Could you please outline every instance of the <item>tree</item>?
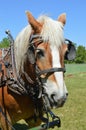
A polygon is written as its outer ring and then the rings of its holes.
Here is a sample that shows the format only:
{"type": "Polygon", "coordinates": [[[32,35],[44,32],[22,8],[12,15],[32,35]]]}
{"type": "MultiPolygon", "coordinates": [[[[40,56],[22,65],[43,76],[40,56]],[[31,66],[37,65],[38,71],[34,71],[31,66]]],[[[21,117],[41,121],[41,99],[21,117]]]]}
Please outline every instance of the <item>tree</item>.
{"type": "Polygon", "coordinates": [[[78,63],[85,63],[86,61],[86,52],[85,47],[80,45],[81,46],[78,46],[76,53],[76,57],[75,62],[78,63]]]}
{"type": "Polygon", "coordinates": [[[9,39],[7,38],[3,38],[3,39],[0,43],[0,48],[8,48],[10,44],[9,41],[9,39]]]}

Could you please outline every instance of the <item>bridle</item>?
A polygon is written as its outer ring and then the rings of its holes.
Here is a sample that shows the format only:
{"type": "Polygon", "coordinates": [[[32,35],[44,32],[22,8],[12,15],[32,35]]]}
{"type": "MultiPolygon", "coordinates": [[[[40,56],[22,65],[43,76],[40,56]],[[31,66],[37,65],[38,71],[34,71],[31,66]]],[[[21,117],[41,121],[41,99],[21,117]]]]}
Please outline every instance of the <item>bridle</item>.
{"type": "Polygon", "coordinates": [[[34,34],[31,34],[29,41],[29,45],[28,50],[29,55],[27,56],[29,56],[29,60],[31,64],[35,64],[36,77],[38,77],[35,79],[39,80],[36,82],[40,82],[38,83],[42,86],[38,88],[42,91],[39,91],[39,95],[41,95],[36,98],[41,97],[42,97],[42,94],[44,94],[43,91],[43,83],[46,82],[47,78],[51,75],[56,72],[63,72],[63,74],[66,70],[67,69],[60,67],[62,68],[53,67],[48,69],[42,70],[40,70],[36,63],[35,52],[37,50],[37,46],[42,43],[44,42],[48,42],[48,40],[44,41],[42,37],[42,36],[34,34]],[[42,75],[44,74],[47,75],[43,78],[40,76],[42,75]]]}
{"type": "MultiPolygon", "coordinates": [[[[14,41],[12,36],[9,31],[8,29],[6,32],[8,35],[8,37],[10,41],[10,49],[11,53],[12,69],[14,75],[13,84],[14,86],[16,81],[16,86],[14,87],[10,86],[12,87],[9,87],[9,89],[14,91],[15,92],[16,92],[14,88],[17,88],[18,91],[17,94],[23,95],[21,94],[28,95],[28,94],[36,100],[42,97],[43,91],[43,85],[44,81],[46,82],[45,78],[49,76],[56,72],[63,72],[63,73],[65,72],[65,68],[58,68],[56,67],[48,69],[42,70],[40,70],[36,63],[35,52],[37,50],[37,46],[42,43],[45,42],[42,37],[43,36],[32,34],[31,35],[29,39],[28,53],[28,56],[30,64],[33,64],[35,68],[34,67],[36,74],[36,79],[34,82],[33,79],[30,78],[27,73],[23,71],[24,74],[29,84],[29,85],[25,83],[25,82],[22,78],[20,74],[19,76],[16,72],[15,56],[14,55],[15,51],[14,53],[14,41]],[[44,74],[46,74],[46,77],[44,78],[43,78],[40,76],[44,74]]],[[[47,40],[46,42],[48,42],[47,40]]],[[[7,65],[6,67],[8,67],[7,65]]]]}
{"type": "MultiPolygon", "coordinates": [[[[42,43],[45,42],[42,37],[42,36],[34,34],[31,34],[30,38],[29,39],[28,53],[27,51],[28,55],[29,61],[33,66],[34,64],[36,75],[36,82],[35,87],[30,88],[32,87],[30,87],[29,92],[32,96],[33,97],[34,97],[33,94],[33,92],[35,96],[36,94],[36,97],[35,98],[38,99],[42,97],[42,94],[44,94],[43,91],[43,83],[46,82],[46,78],[47,78],[51,75],[56,72],[63,72],[64,73],[66,71],[65,68],[61,68],[53,67],[49,69],[41,70],[39,68],[36,63],[35,52],[37,50],[37,46],[42,43]],[[41,75],[42,75],[45,74],[46,75],[45,78],[42,78],[41,75]]],[[[29,79],[28,82],[30,82],[31,79],[32,80],[33,81],[32,86],[34,82],[27,74],[28,73],[22,72],[26,74],[25,77],[28,79],[29,79]]],[[[20,77],[19,76],[19,81],[24,85],[22,86],[26,86],[23,84],[25,84],[23,80],[22,81],[20,77]]],[[[46,42],[48,42],[47,40],[46,42]]]]}
{"type": "MultiPolygon", "coordinates": [[[[51,75],[56,72],[61,72],[65,73],[66,69],[61,67],[62,68],[53,67],[48,69],[42,70],[39,69],[37,65],[37,63],[35,68],[36,70],[37,79],[40,79],[38,80],[42,82],[41,86],[42,85],[41,91],[42,91],[41,94],[42,97],[44,101],[44,106],[43,107],[45,112],[47,116],[47,120],[48,121],[44,121],[46,120],[46,118],[42,117],[42,121],[46,122],[47,122],[46,125],[47,123],[46,128],[49,128],[49,123],[48,125],[49,121],[49,115],[50,115],[53,121],[51,122],[54,122],[54,119],[57,120],[57,123],[56,123],[59,128],[61,124],[60,125],[61,122],[59,117],[54,115],[54,113],[52,113],[52,111],[46,107],[45,94],[44,92],[43,94],[43,89],[42,89],[43,87],[43,83],[46,82],[46,78],[47,78],[51,75]],[[46,74],[45,78],[43,78],[40,76],[44,74],[46,74]]],[[[42,37],[43,36],[37,35],[35,34],[34,36],[33,33],[30,37],[29,42],[29,49],[28,47],[29,52],[33,53],[30,55],[34,56],[34,59],[32,60],[31,61],[31,56],[30,56],[29,60],[32,64],[36,63],[35,56],[36,55],[34,55],[36,50],[37,50],[36,43],[37,41],[37,46],[42,43],[45,42],[42,37]]],[[[47,40],[46,42],[48,42],[47,40]]]]}

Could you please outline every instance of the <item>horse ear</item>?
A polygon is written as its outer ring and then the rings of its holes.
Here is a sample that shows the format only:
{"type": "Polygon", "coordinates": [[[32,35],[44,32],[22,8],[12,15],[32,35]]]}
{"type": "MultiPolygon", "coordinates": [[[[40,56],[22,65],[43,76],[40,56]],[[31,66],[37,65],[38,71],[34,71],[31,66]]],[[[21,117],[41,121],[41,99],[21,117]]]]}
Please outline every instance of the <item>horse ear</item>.
{"type": "Polygon", "coordinates": [[[62,23],[64,26],[66,23],[66,14],[64,13],[62,14],[58,17],[58,21],[62,23]]]}
{"type": "Polygon", "coordinates": [[[27,14],[28,21],[30,24],[33,30],[38,33],[41,31],[42,25],[34,18],[30,12],[26,11],[26,16],[27,14]]]}

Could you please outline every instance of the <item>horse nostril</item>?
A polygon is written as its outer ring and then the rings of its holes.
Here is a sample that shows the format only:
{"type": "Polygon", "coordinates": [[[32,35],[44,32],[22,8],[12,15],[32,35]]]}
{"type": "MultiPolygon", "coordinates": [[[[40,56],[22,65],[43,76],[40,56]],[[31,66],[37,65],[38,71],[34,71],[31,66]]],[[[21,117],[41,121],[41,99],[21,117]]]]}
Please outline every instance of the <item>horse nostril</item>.
{"type": "Polygon", "coordinates": [[[55,104],[57,101],[57,96],[54,92],[52,95],[51,93],[51,99],[55,104]]]}
{"type": "Polygon", "coordinates": [[[66,93],[66,96],[68,96],[68,93],[66,93]]]}
{"type": "Polygon", "coordinates": [[[52,98],[56,95],[55,94],[51,94],[51,98],[54,99],[52,98]]]}

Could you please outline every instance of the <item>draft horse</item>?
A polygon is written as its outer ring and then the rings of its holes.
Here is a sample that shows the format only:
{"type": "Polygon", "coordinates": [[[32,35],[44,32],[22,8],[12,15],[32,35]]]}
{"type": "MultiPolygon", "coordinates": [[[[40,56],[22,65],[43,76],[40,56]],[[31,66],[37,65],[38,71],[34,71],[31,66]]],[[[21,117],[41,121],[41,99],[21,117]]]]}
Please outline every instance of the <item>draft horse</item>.
{"type": "Polygon", "coordinates": [[[65,14],[61,14],[56,21],[47,16],[40,16],[37,20],[33,17],[31,13],[27,11],[26,13],[29,24],[29,25],[24,28],[18,35],[14,41],[11,39],[13,43],[10,48],[7,55],[5,56],[1,62],[1,67],[2,65],[0,72],[1,77],[0,92],[0,118],[1,126],[3,130],[8,130],[15,129],[10,125],[16,123],[16,122],[21,119],[25,119],[27,123],[28,121],[29,127],[31,127],[36,126],[41,124],[42,121],[40,117],[42,117],[46,110],[52,109],[55,108],[62,107],[67,99],[68,93],[64,80],[64,72],[65,70],[64,59],[73,59],[74,57],[74,53],[72,53],[71,48],[72,45],[71,42],[68,44],[65,43],[65,41],[63,33],[63,29],[66,22],[66,16],[65,14]],[[32,124],[31,120],[33,119],[35,120],[32,124]],[[9,53],[11,52],[12,54],[9,53]]]}

